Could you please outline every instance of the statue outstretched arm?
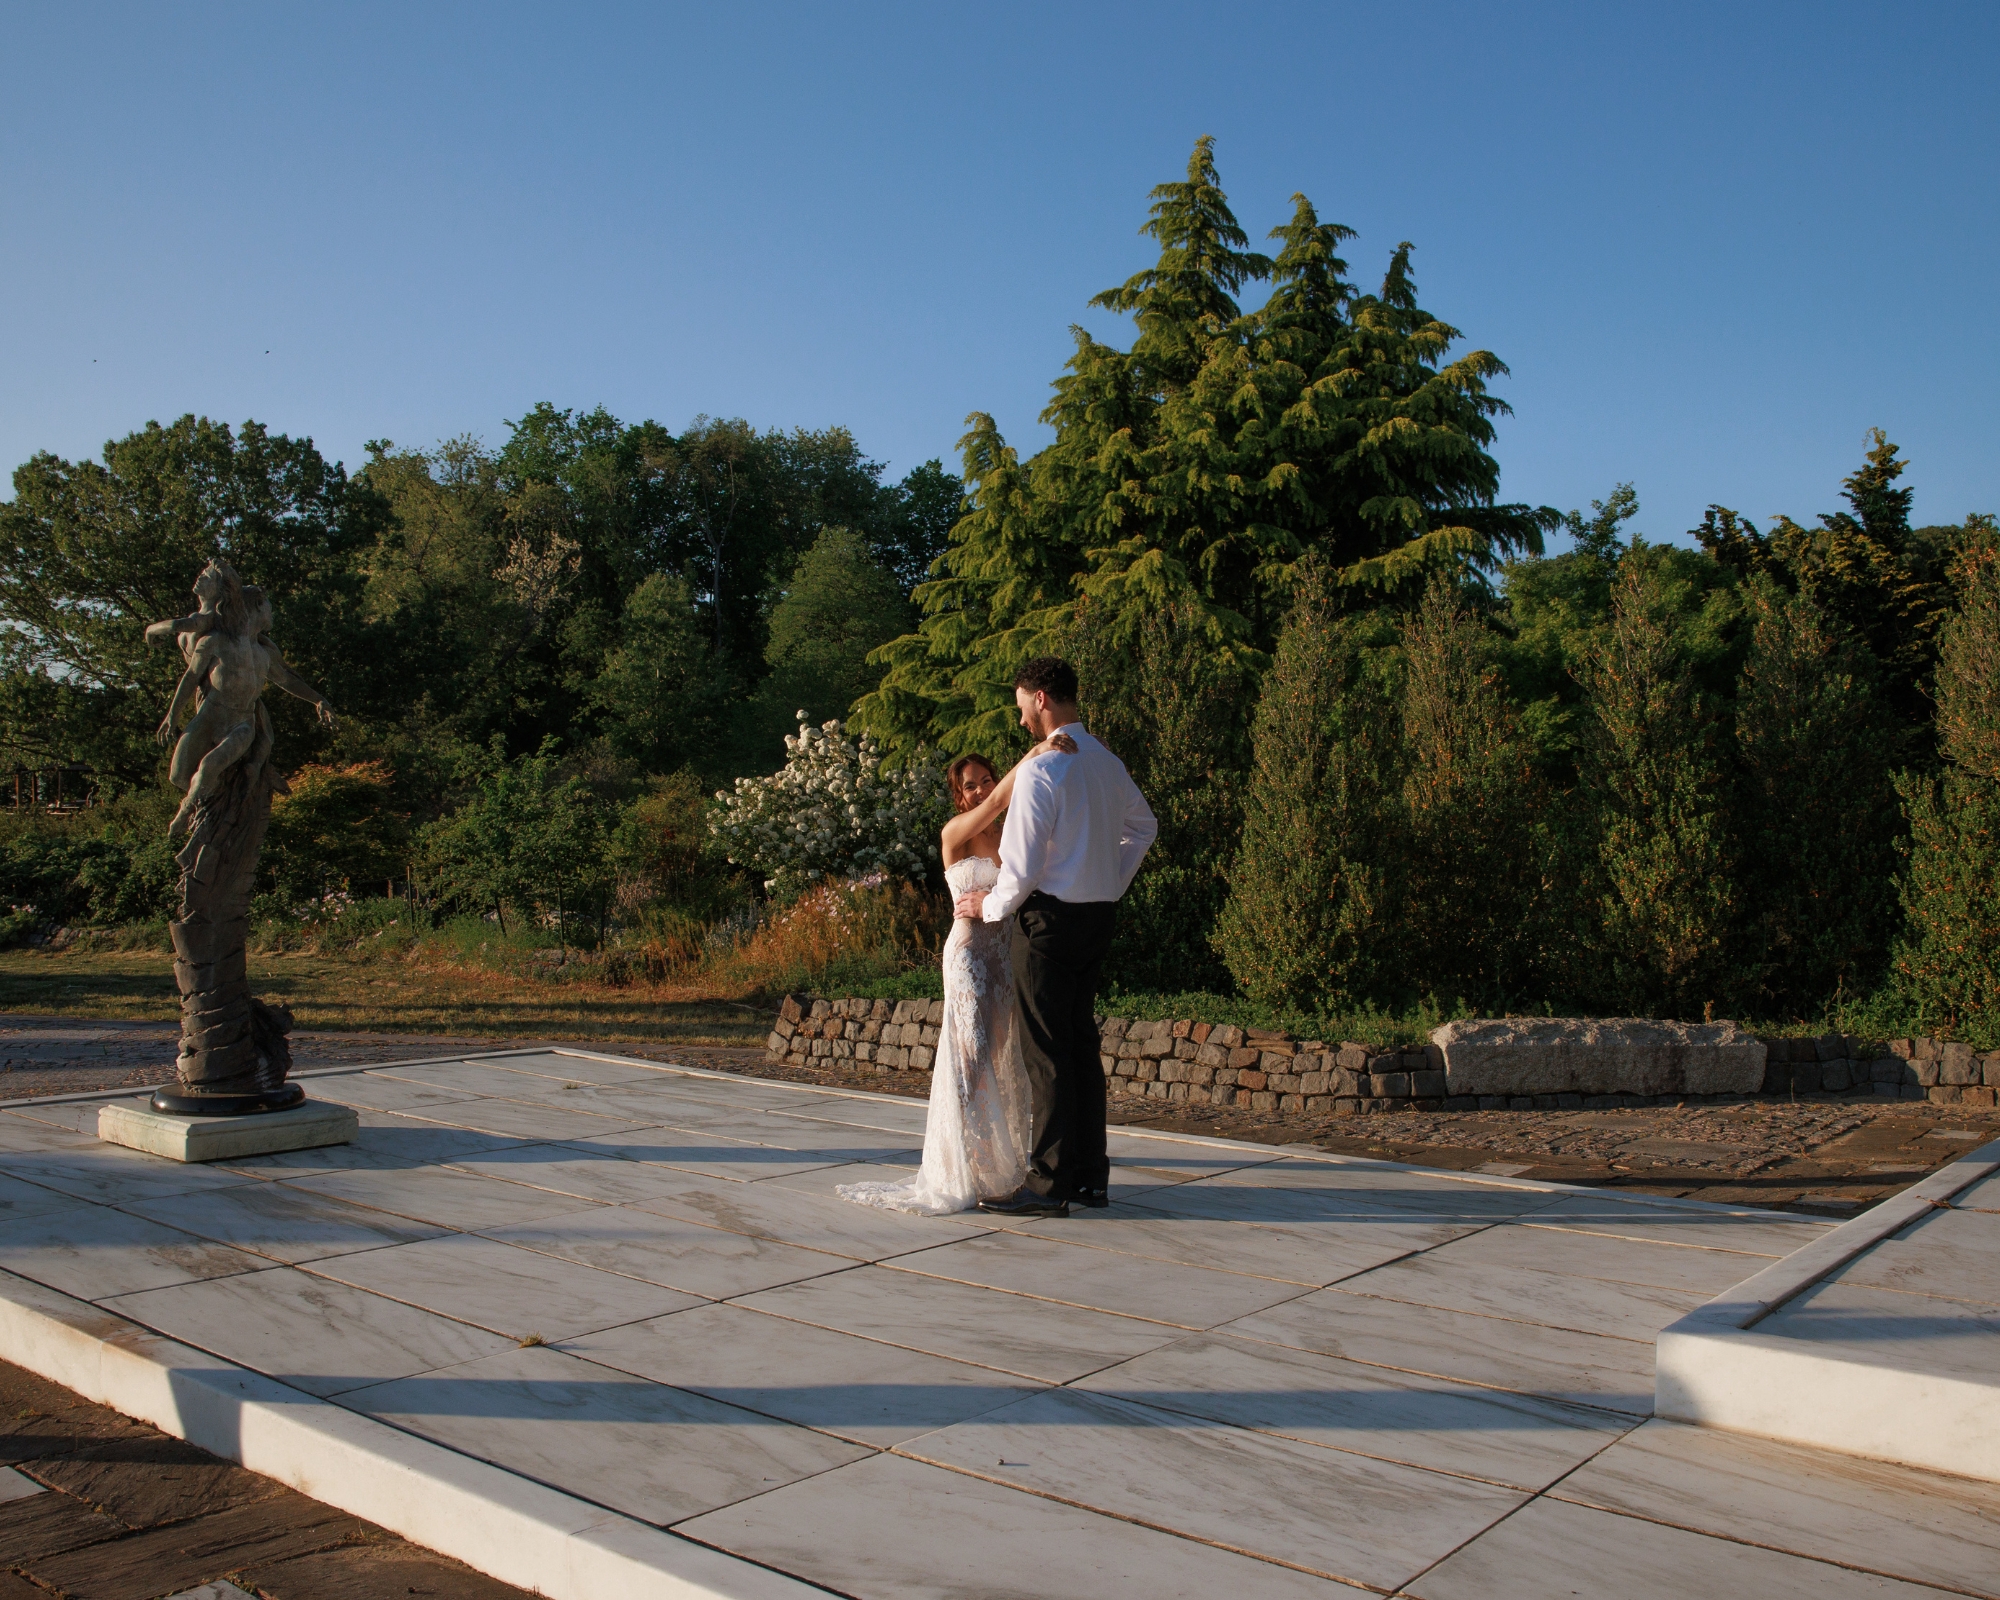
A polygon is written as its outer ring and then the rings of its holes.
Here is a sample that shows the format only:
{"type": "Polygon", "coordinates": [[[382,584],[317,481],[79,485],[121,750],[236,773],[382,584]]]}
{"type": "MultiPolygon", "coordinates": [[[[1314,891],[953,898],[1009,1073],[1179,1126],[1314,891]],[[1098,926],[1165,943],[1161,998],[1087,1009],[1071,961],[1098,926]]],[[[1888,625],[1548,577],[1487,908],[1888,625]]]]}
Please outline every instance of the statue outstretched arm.
{"type": "Polygon", "coordinates": [[[212,629],[218,619],[217,612],[199,610],[189,615],[151,623],[145,630],[145,640],[149,646],[169,642],[182,634],[204,635],[212,629]]]}
{"type": "Polygon", "coordinates": [[[270,649],[269,680],[287,692],[314,705],[319,719],[325,726],[332,727],[336,725],[336,718],[326,697],[306,680],[290,668],[274,646],[266,646],[270,649]]]}

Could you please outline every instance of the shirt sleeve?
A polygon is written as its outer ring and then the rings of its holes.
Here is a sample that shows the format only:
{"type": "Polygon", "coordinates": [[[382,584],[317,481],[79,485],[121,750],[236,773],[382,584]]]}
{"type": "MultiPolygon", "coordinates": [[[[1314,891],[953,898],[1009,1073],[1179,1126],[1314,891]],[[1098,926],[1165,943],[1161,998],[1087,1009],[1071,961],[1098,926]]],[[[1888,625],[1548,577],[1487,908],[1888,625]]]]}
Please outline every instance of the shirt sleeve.
{"type": "Polygon", "coordinates": [[[988,923],[1001,922],[1012,916],[1037,888],[1056,814],[1057,792],[1041,759],[1030,760],[1018,778],[1002,831],[999,878],[984,903],[983,920],[988,923]]]}
{"type": "Polygon", "coordinates": [[[1127,777],[1130,796],[1121,826],[1120,851],[1120,895],[1128,889],[1144,857],[1157,835],[1158,827],[1156,819],[1142,793],[1127,777]]]}

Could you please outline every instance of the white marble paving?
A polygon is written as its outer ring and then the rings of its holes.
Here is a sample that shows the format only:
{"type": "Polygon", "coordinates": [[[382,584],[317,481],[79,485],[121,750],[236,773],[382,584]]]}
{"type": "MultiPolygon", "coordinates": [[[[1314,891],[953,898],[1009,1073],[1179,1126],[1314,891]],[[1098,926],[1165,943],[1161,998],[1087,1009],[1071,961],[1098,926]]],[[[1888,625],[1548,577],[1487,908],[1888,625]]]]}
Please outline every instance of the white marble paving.
{"type": "Polygon", "coordinates": [[[1779,1548],[1909,1580],[2000,1596],[2000,1486],[1741,1435],[1656,1420],[1644,1425],[1592,1460],[1553,1491],[1559,1499],[1779,1548]]]}
{"type": "Polygon", "coordinates": [[[1558,1596],[1674,1597],[1748,1595],[1770,1600],[1935,1600],[1937,1589],[1631,1517],[1618,1516],[1541,1497],[1405,1587],[1414,1600],[1549,1600],[1558,1596]]]}
{"type": "Polygon", "coordinates": [[[1347,1293],[1337,1286],[1229,1323],[1223,1332],[1396,1370],[1642,1415],[1653,1413],[1653,1348],[1636,1341],[1525,1324],[1456,1311],[1347,1293]]]}
{"type": "Polygon", "coordinates": [[[0,1267],[81,1299],[98,1299],[134,1291],[252,1271],[267,1264],[254,1257],[136,1215],[94,1206],[76,1206],[0,1223],[0,1267]]]}
{"type": "Polygon", "coordinates": [[[1705,1302],[1708,1296],[1700,1292],[1621,1283],[1530,1268],[1505,1267],[1456,1259],[1443,1250],[1419,1255],[1342,1280],[1339,1287],[1348,1292],[1544,1326],[1651,1343],[1661,1329],[1705,1302]]]}
{"type": "Polygon", "coordinates": [[[344,1395],[342,1403],[440,1442],[653,1524],[669,1523],[827,1471],[869,1454],[865,1448],[546,1348],[522,1348],[344,1395]]]}
{"type": "Polygon", "coordinates": [[[448,1167],[416,1167],[373,1172],[345,1172],[304,1176],[288,1180],[282,1187],[338,1199],[376,1211],[462,1231],[480,1231],[547,1220],[594,1209],[597,1202],[567,1194],[556,1193],[448,1167]]]}
{"type": "Polygon", "coordinates": [[[458,1365],[512,1346],[511,1339],[290,1267],[268,1267],[259,1272],[121,1295],[103,1302],[110,1309],[176,1339],[250,1367],[313,1394],[329,1396],[440,1367],[458,1365]]]}
{"type": "MultiPolygon", "coordinates": [[[[1826,1230],[1824,1222],[1466,1177],[1204,1139],[1114,1130],[1113,1206],[1049,1220],[904,1217],[838,1201],[837,1184],[907,1176],[920,1151],[922,1104],[550,1052],[353,1071],[312,1079],[313,1093],[360,1109],[353,1145],[194,1169],[94,1141],[95,1101],[0,1113],[0,1272],[21,1275],[510,1471],[865,1600],[1024,1595],[1326,1597],[1368,1590],[1436,1600],[1582,1594],[1664,1600],[1725,1589],[1769,1596],[1999,1594],[1993,1488],[1741,1437],[1651,1424],[1654,1331],[1826,1230]]],[[[1766,1319],[1758,1330],[1865,1348],[1871,1360],[1990,1379],[2000,1306],[1988,1303],[1987,1211],[1943,1210],[1766,1319]]]]}
{"type": "Polygon", "coordinates": [[[537,1336],[551,1343],[704,1304],[697,1296],[485,1238],[447,1235],[420,1242],[312,1262],[311,1272],[516,1339],[537,1336]]]}
{"type": "Polygon", "coordinates": [[[765,1314],[737,1304],[705,1306],[564,1341],[563,1348],[592,1361],[854,1441],[885,1448],[1021,1399],[1038,1387],[983,1368],[765,1314]]]}
{"type": "Polygon", "coordinates": [[[1081,1379],[1073,1386],[1231,1427],[1254,1429],[1333,1449],[1530,1490],[1545,1488],[1636,1425],[1630,1416],[1420,1377],[1245,1339],[1201,1333],[1081,1379]]]}
{"type": "Polygon", "coordinates": [[[864,1600],[1051,1600],[1055,1574],[1064,1593],[1100,1600],[1353,1600],[1353,1588],[1151,1528],[914,1460],[879,1456],[680,1524],[675,1531],[864,1600]]]}
{"type": "Polygon", "coordinates": [[[1441,1558],[1522,1504],[1527,1494],[1484,1482],[1451,1477],[1258,1433],[1216,1426],[1107,1396],[1056,1388],[906,1444],[900,1453],[1183,1534],[1327,1576],[1386,1590],[1441,1558]]]}
{"type": "Polygon", "coordinates": [[[729,1298],[853,1268],[851,1259],[629,1208],[610,1206],[490,1231],[489,1236],[507,1243],[641,1279],[709,1299],[729,1298]]]}
{"type": "Polygon", "coordinates": [[[198,1196],[179,1196],[131,1202],[124,1210],[208,1239],[291,1264],[339,1254],[403,1244],[435,1235],[440,1229],[288,1184],[248,1184],[198,1196]]]}
{"type": "Polygon", "coordinates": [[[743,1298],[744,1304],[785,1317],[1046,1382],[1066,1382],[1171,1340],[1176,1330],[1155,1323],[867,1265],[743,1298]]]}
{"type": "Polygon", "coordinates": [[[1208,1328],[1299,1295],[1302,1287],[1258,1277],[1189,1266],[1165,1274],[1153,1263],[1129,1256],[1087,1249],[1042,1235],[1002,1232],[956,1241],[894,1258],[893,1269],[993,1288],[1190,1329],[1208,1328]]]}

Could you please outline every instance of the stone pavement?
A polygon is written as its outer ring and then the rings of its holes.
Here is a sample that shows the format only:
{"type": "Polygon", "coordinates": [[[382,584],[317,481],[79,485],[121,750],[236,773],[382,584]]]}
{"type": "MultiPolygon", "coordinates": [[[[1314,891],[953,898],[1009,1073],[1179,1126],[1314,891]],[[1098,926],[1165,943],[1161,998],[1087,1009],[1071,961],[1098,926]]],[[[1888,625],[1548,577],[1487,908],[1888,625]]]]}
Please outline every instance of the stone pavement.
{"type": "Polygon", "coordinates": [[[53,1592],[103,1600],[145,1600],[177,1590],[228,1595],[232,1590],[205,1586],[233,1579],[236,1592],[277,1600],[392,1600],[419,1593],[445,1600],[529,1600],[527,1595],[91,1402],[18,1367],[0,1361],[0,1596],[20,1600],[53,1592]]]}
{"type": "Polygon", "coordinates": [[[884,1096],[675,1070],[638,1060],[553,1052],[350,1070],[307,1080],[312,1093],[362,1110],[355,1145],[190,1169],[94,1141],[92,1101],[17,1105],[0,1112],[0,1267],[362,1414],[618,1512],[853,1597],[1338,1595],[1349,1585],[1440,1600],[1576,1593],[1663,1597],[1742,1587],[1765,1596],[2000,1594],[2000,1487],[1652,1420],[1653,1338],[1664,1325],[1826,1231],[1826,1221],[1130,1130],[1114,1131],[1114,1205],[1028,1225],[888,1215],[837,1201],[834,1184],[909,1170],[920,1150],[924,1107],[884,1096]]]}

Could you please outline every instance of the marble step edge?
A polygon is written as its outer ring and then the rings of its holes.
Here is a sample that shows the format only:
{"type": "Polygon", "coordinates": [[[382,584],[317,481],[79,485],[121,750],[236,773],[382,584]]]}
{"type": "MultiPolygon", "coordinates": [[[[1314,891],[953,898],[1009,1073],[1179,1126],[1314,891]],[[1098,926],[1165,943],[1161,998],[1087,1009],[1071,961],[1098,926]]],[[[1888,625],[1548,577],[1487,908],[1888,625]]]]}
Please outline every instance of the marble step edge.
{"type": "Polygon", "coordinates": [[[503,1581],[554,1600],[805,1600],[828,1591],[609,1510],[310,1395],[88,1304],[0,1270],[0,1349],[9,1360],[47,1379],[351,1514],[361,1517],[503,1581]]]}
{"type": "Polygon", "coordinates": [[[1758,1333],[1755,1327],[1764,1317],[1961,1190],[2000,1169],[2000,1140],[1984,1146],[1717,1296],[1661,1331],[1656,1340],[1655,1415],[1663,1418],[2000,1483],[2000,1373],[1991,1381],[1944,1373],[1911,1371],[1862,1361],[1838,1346],[1758,1333]]]}

